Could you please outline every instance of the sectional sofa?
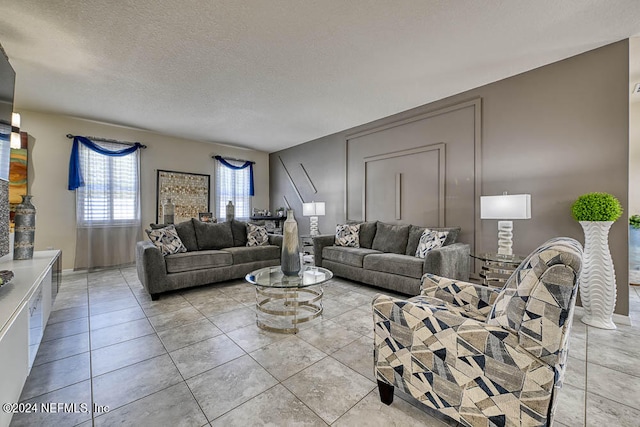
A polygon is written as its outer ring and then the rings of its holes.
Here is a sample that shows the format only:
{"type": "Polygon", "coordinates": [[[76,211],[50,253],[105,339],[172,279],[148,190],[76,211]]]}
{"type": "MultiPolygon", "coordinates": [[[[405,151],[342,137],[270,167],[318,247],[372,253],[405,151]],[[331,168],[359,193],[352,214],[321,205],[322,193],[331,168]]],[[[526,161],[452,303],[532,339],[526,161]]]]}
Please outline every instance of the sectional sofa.
{"type": "Polygon", "coordinates": [[[313,237],[315,265],[327,268],[333,272],[334,276],[345,278],[409,295],[419,295],[422,276],[427,273],[458,280],[468,280],[470,264],[470,245],[462,243],[455,243],[461,227],[429,227],[430,230],[448,231],[443,247],[428,251],[424,259],[414,256],[425,227],[399,224],[388,224],[377,220],[360,223],[359,234],[359,247],[348,247],[335,245],[335,235],[322,235],[313,237]]]}

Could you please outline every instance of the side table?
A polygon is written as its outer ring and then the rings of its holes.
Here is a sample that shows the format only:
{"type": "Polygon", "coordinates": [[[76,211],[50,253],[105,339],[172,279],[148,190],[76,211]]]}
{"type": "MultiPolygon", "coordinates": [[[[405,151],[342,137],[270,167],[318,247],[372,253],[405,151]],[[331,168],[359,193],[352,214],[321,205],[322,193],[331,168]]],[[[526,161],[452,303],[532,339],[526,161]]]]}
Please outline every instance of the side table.
{"type": "Polygon", "coordinates": [[[313,237],[310,235],[301,235],[300,237],[301,245],[301,249],[303,254],[303,258],[304,264],[313,265],[314,263],[313,257],[314,253],[313,246],[313,237]]]}
{"type": "Polygon", "coordinates": [[[484,263],[479,274],[482,279],[482,284],[487,286],[496,287],[502,287],[511,275],[525,258],[517,255],[502,255],[495,253],[481,253],[477,254],[471,254],[471,257],[483,261],[484,263]]]}

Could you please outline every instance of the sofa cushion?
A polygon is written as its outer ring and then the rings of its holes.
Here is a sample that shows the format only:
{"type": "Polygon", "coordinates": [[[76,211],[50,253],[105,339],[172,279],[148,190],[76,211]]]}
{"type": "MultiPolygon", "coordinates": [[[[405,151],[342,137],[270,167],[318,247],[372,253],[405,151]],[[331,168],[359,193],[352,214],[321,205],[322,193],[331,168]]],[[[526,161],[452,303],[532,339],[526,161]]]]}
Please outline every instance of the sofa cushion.
{"type": "MultiPolygon", "coordinates": [[[[198,249],[197,241],[195,231],[193,224],[192,219],[174,225],[178,236],[187,250],[188,251],[197,251],[198,249]]],[[[153,224],[153,223],[149,225],[152,230],[164,228],[168,225],[166,224],[153,224]]]]}
{"type": "Polygon", "coordinates": [[[424,260],[419,258],[402,254],[388,253],[384,253],[380,254],[371,254],[364,257],[363,267],[367,270],[383,272],[398,275],[410,277],[418,279],[422,277],[424,260]]]}
{"type": "Polygon", "coordinates": [[[180,253],[167,256],[165,259],[167,273],[176,273],[211,268],[226,266],[232,265],[232,255],[227,252],[216,250],[203,250],[194,252],[180,253]]]}
{"type": "Polygon", "coordinates": [[[183,244],[176,231],[174,225],[169,225],[162,228],[145,230],[150,240],[161,252],[163,256],[184,252],[188,252],[186,248],[183,244]]]}
{"type": "Polygon", "coordinates": [[[426,257],[427,252],[439,248],[443,246],[448,234],[448,231],[441,231],[431,230],[427,228],[423,233],[421,237],[417,248],[414,256],[423,259],[426,257]]]}
{"type": "Polygon", "coordinates": [[[349,247],[359,248],[359,232],[360,224],[341,224],[336,226],[335,243],[336,246],[349,247]]]}
{"type": "Polygon", "coordinates": [[[248,223],[246,228],[247,232],[247,240],[246,247],[260,246],[269,245],[267,229],[263,226],[259,226],[249,223],[248,223]]]}
{"type": "Polygon", "coordinates": [[[237,265],[259,261],[279,260],[282,252],[278,246],[270,245],[265,246],[241,247],[230,247],[223,250],[231,254],[233,261],[233,265],[237,265]]]}
{"type": "MultiPolygon", "coordinates": [[[[411,225],[410,228],[408,241],[405,253],[407,255],[414,256],[416,252],[418,244],[423,232],[427,227],[422,227],[411,225]]],[[[455,243],[461,229],[460,227],[428,227],[430,230],[441,231],[448,231],[448,234],[443,246],[446,246],[455,243]]]]}
{"type": "Polygon", "coordinates": [[[363,258],[370,254],[378,254],[381,252],[371,249],[334,246],[325,246],[322,251],[322,258],[328,260],[352,266],[363,268],[363,258]]]}
{"type": "Polygon", "coordinates": [[[231,226],[229,222],[216,223],[208,223],[193,219],[193,221],[199,250],[214,250],[232,247],[234,241],[231,229],[231,226]]]}
{"type": "Polygon", "coordinates": [[[388,253],[405,254],[408,241],[409,231],[409,225],[394,225],[385,223],[378,221],[375,236],[373,240],[372,249],[388,253]]]}
{"type": "Polygon", "coordinates": [[[359,241],[360,247],[365,248],[371,249],[374,238],[376,231],[377,221],[367,221],[365,222],[349,221],[348,224],[360,224],[359,237],[359,241]]]}
{"type": "Polygon", "coordinates": [[[247,242],[247,223],[233,219],[231,222],[231,229],[233,237],[233,246],[246,246],[247,242]]]}

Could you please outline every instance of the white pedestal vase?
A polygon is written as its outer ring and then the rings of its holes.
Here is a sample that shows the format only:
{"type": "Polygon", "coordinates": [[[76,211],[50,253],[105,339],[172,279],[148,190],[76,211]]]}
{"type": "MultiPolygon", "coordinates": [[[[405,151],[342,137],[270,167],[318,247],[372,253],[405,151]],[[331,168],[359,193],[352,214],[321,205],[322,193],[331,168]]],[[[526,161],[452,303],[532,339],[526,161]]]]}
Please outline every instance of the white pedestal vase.
{"type": "Polygon", "coordinates": [[[616,329],[616,326],[612,320],[612,316],[615,306],[617,292],[616,287],[615,273],[608,242],[608,234],[613,221],[579,221],[585,233],[585,244],[583,258],[583,265],[580,280],[580,295],[585,314],[581,320],[584,324],[604,329],[616,329]]]}

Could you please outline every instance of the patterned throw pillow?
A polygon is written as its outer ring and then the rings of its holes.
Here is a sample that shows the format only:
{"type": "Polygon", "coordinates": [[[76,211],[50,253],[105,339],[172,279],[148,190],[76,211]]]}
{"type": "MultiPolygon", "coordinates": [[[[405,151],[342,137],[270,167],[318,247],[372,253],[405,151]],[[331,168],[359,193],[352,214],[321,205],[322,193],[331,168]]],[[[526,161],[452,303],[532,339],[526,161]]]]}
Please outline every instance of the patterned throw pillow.
{"type": "Polygon", "coordinates": [[[360,224],[342,224],[336,226],[335,245],[337,246],[352,247],[359,248],[359,234],[360,224]]]}
{"type": "Polygon", "coordinates": [[[260,226],[249,223],[248,222],[246,226],[247,232],[247,241],[246,246],[250,247],[253,246],[263,246],[269,244],[268,239],[268,234],[266,229],[264,226],[260,226]]]}
{"type": "Polygon", "coordinates": [[[170,225],[163,228],[151,230],[149,229],[145,230],[150,240],[162,253],[165,256],[172,254],[183,252],[188,252],[178,235],[174,225],[170,225]]]}
{"type": "Polygon", "coordinates": [[[427,228],[423,232],[420,238],[418,246],[415,253],[415,257],[421,258],[425,258],[427,253],[428,252],[434,249],[442,247],[446,239],[449,232],[447,231],[439,231],[431,230],[427,228]]]}

